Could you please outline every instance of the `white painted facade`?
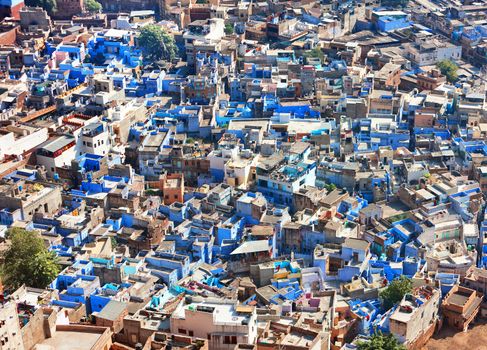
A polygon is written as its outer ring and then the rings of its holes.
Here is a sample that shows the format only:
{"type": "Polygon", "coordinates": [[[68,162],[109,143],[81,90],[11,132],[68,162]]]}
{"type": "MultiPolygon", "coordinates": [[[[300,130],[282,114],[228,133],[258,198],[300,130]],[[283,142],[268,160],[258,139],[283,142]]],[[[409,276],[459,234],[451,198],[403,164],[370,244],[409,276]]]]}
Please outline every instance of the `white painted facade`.
{"type": "Polygon", "coordinates": [[[171,317],[170,324],[171,333],[178,334],[182,334],[207,339],[209,344],[209,349],[216,350],[233,350],[238,343],[254,343],[257,335],[257,329],[255,308],[251,313],[246,314],[238,313],[236,309],[237,303],[231,300],[207,299],[187,304],[184,300],[180,303],[171,317]]]}
{"type": "Polygon", "coordinates": [[[3,160],[6,155],[11,155],[18,156],[23,154],[23,153],[36,147],[48,139],[48,130],[45,128],[41,128],[36,130],[30,131],[20,127],[9,126],[4,129],[6,131],[4,134],[0,134],[0,160],[3,160]]]}
{"type": "Polygon", "coordinates": [[[108,154],[110,150],[110,142],[108,130],[104,125],[104,129],[102,133],[92,135],[82,132],[80,135],[81,140],[80,145],[80,153],[83,154],[87,153],[99,155],[103,156],[108,154]]]}

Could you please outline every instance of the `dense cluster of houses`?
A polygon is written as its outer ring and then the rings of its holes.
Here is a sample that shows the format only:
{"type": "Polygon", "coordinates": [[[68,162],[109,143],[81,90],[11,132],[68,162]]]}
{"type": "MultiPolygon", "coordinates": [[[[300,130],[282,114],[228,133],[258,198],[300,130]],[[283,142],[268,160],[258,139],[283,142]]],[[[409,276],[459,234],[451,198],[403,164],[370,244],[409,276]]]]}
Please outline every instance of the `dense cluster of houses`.
{"type": "Polygon", "coordinates": [[[487,314],[483,296],[487,291],[487,215],[484,195],[487,191],[487,74],[487,2],[413,0],[403,8],[382,6],[374,1],[260,1],[127,0],[101,1],[104,13],[86,13],[82,0],[57,0],[57,10],[50,14],[40,7],[28,7],[20,0],[0,0],[0,151],[0,252],[9,248],[8,231],[18,227],[42,238],[63,269],[44,290],[26,285],[17,290],[5,289],[0,310],[0,349],[93,349],[328,350],[352,349],[376,333],[391,334],[409,349],[419,349],[443,326],[466,332],[476,319],[487,314]],[[140,30],[154,24],[173,36],[179,56],[171,61],[148,62],[139,41],[140,30]],[[380,294],[402,275],[410,280],[413,288],[393,307],[386,307],[380,294]],[[446,61],[457,64],[453,75],[441,66],[446,61]]]}

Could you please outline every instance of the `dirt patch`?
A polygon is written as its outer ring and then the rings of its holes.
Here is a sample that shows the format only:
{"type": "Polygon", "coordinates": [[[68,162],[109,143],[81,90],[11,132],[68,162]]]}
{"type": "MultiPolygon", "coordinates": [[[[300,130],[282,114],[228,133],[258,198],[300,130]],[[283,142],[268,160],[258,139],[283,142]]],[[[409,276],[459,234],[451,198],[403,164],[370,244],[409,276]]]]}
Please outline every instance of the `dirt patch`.
{"type": "Polygon", "coordinates": [[[461,332],[446,325],[442,327],[441,331],[433,336],[421,350],[445,350],[449,349],[458,350],[487,350],[487,321],[481,320],[483,321],[477,321],[475,324],[470,326],[468,332],[461,332]]]}

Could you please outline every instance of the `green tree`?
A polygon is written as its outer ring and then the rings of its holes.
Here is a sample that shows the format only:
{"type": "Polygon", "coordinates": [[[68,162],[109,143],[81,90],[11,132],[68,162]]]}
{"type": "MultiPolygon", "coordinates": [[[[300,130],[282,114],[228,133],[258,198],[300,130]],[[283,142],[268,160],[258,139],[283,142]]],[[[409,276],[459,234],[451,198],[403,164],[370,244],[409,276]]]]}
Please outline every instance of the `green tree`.
{"type": "Polygon", "coordinates": [[[384,335],[380,332],[376,332],[371,336],[369,341],[357,342],[357,350],[406,350],[406,347],[399,343],[395,337],[391,334],[384,335]]]}
{"type": "Polygon", "coordinates": [[[163,30],[160,26],[154,25],[148,25],[142,29],[139,38],[139,45],[146,59],[151,60],[161,60],[159,59],[171,60],[175,58],[177,50],[175,43],[174,37],[163,30]]]}
{"type": "Polygon", "coordinates": [[[332,183],[331,184],[327,184],[324,186],[328,193],[329,192],[330,192],[336,189],[336,185],[332,183]]]}
{"type": "Polygon", "coordinates": [[[224,30],[226,35],[230,35],[234,33],[234,27],[231,23],[227,23],[226,25],[225,23],[225,27],[224,30]]]}
{"type": "Polygon", "coordinates": [[[8,231],[7,237],[10,241],[10,246],[3,254],[3,265],[1,266],[3,283],[9,288],[15,289],[24,284],[28,286],[39,288],[45,288],[48,284],[54,280],[60,271],[60,267],[57,260],[57,256],[53,252],[49,252],[45,246],[43,239],[33,232],[18,228],[14,228],[8,231]]]}
{"type": "Polygon", "coordinates": [[[384,309],[389,309],[397,303],[402,300],[405,294],[412,292],[412,286],[413,284],[411,279],[403,275],[402,275],[397,279],[393,280],[387,287],[380,292],[380,298],[382,302],[384,309]]]}
{"type": "Polygon", "coordinates": [[[324,54],[320,47],[316,47],[313,49],[305,52],[304,55],[307,58],[319,58],[322,63],[323,63],[324,59],[324,54]]]}
{"type": "Polygon", "coordinates": [[[102,8],[102,5],[98,2],[95,0],[85,0],[84,5],[85,3],[85,9],[89,12],[101,12],[102,8]]]}
{"type": "Polygon", "coordinates": [[[50,14],[54,13],[56,11],[57,5],[57,4],[56,0],[26,0],[25,3],[26,6],[35,7],[41,7],[45,10],[50,14]]]}
{"type": "Polygon", "coordinates": [[[118,245],[118,243],[115,237],[111,236],[113,237],[110,237],[111,243],[113,249],[117,247],[118,245]]]}
{"type": "Polygon", "coordinates": [[[159,191],[154,189],[147,189],[145,192],[146,196],[155,196],[159,194],[159,191]]]}
{"type": "Polygon", "coordinates": [[[437,66],[440,70],[442,74],[446,76],[448,82],[453,83],[455,83],[458,79],[458,75],[457,73],[458,67],[453,61],[446,59],[443,60],[437,63],[437,66]]]}

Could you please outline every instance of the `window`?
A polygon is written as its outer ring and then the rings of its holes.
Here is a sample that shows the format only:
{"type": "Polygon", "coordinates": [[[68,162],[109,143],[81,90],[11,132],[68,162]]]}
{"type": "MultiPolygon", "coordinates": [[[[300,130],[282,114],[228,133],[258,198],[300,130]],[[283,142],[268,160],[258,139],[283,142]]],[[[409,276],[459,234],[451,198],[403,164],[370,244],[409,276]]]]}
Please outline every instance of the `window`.
{"type": "Polygon", "coordinates": [[[210,340],[211,340],[211,335],[209,332],[207,335],[207,339],[210,340]]]}
{"type": "Polygon", "coordinates": [[[186,330],[184,329],[178,329],[178,332],[184,334],[186,334],[186,330]]]}
{"type": "Polygon", "coordinates": [[[194,335],[193,331],[190,330],[188,333],[188,335],[192,337],[194,335]]]}

